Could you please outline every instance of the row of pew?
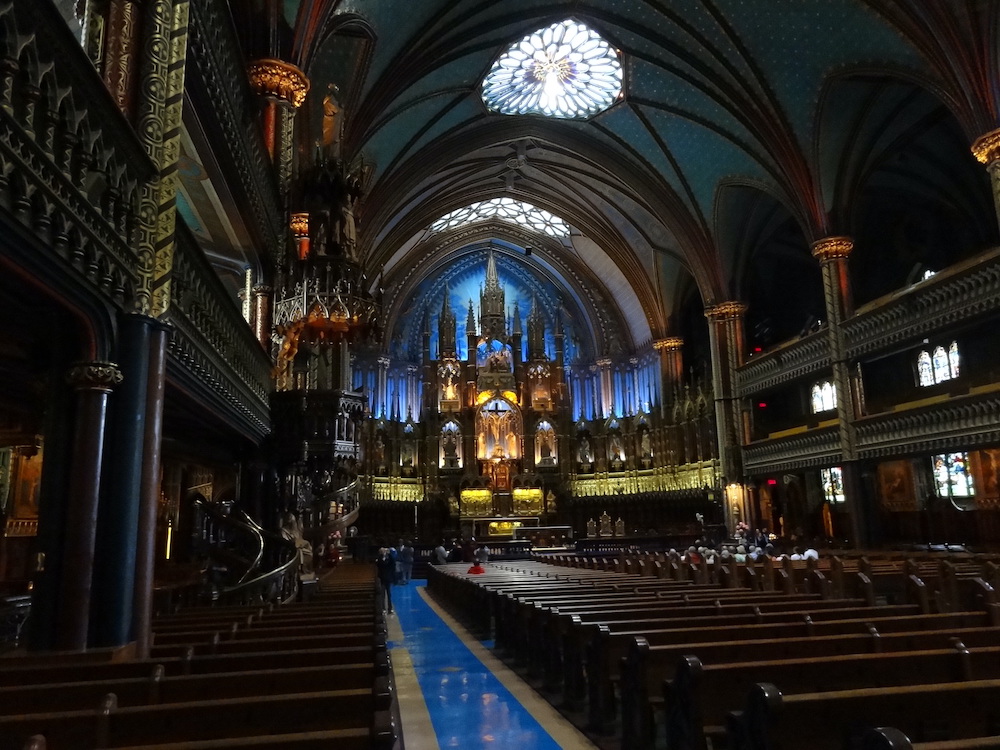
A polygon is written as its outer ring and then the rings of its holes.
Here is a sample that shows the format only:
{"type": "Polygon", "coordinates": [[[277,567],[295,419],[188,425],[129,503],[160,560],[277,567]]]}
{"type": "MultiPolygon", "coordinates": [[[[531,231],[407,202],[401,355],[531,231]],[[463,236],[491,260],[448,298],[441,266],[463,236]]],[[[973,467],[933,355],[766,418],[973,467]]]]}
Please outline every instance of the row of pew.
{"type": "Polygon", "coordinates": [[[377,604],[373,566],[341,566],[324,578],[319,591],[308,602],[279,606],[222,606],[187,609],[155,618],[149,659],[126,659],[96,651],[79,654],[15,655],[0,659],[0,750],[83,750],[102,748],[157,750],[241,750],[275,748],[302,750],[335,747],[345,750],[390,750],[396,745],[398,716],[386,643],[385,620],[377,604]]]}
{"type": "Polygon", "coordinates": [[[792,593],[796,591],[816,592],[832,598],[862,597],[873,607],[877,601],[898,601],[915,600],[941,611],[953,611],[960,606],[960,589],[966,581],[980,579],[995,590],[1000,590],[1000,555],[953,555],[933,554],[923,559],[904,557],[899,554],[871,552],[865,555],[825,555],[818,559],[794,561],[789,558],[773,559],[764,556],[738,563],[716,557],[709,562],[693,563],[679,555],[659,552],[631,552],[614,556],[581,556],[570,553],[533,553],[532,559],[557,565],[618,572],[674,580],[690,580],[700,583],[717,583],[724,587],[792,593]]]}
{"type": "Polygon", "coordinates": [[[497,653],[523,671],[560,708],[598,738],[617,735],[621,748],[685,750],[790,750],[794,748],[904,750],[912,739],[917,750],[958,750],[1000,746],[1000,613],[993,588],[983,579],[981,561],[922,565],[922,561],[844,562],[844,570],[867,568],[875,576],[861,597],[817,582],[830,563],[780,565],[782,586],[751,586],[725,565],[707,582],[702,571],[680,572],[667,561],[654,559],[675,572],[666,576],[646,560],[618,559],[612,567],[583,558],[573,567],[565,559],[491,563],[483,575],[469,575],[464,565],[436,566],[429,573],[429,592],[480,636],[494,639],[497,653]],[[894,598],[886,597],[874,583],[909,581],[894,598]],[[954,577],[953,593],[940,593],[948,575],[954,577]],[[935,576],[932,586],[920,579],[918,572],[935,576]]]}

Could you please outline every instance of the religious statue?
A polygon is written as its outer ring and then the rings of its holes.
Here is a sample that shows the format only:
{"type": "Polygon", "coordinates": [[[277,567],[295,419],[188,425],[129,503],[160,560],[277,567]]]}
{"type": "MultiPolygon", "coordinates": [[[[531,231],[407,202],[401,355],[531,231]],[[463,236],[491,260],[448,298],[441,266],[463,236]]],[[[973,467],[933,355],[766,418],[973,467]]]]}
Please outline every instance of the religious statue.
{"type": "Polygon", "coordinates": [[[336,97],[339,90],[337,86],[331,83],[328,87],[328,93],[323,100],[322,145],[332,156],[339,156],[343,112],[340,104],[336,97]]]}
{"type": "Polygon", "coordinates": [[[454,382],[454,375],[450,369],[447,372],[443,390],[443,400],[455,400],[457,396],[456,389],[454,382]]]}
{"type": "Polygon", "coordinates": [[[586,525],[587,529],[587,538],[593,538],[597,536],[597,525],[593,518],[588,520],[586,525]]]}
{"type": "Polygon", "coordinates": [[[449,467],[453,467],[457,466],[458,459],[457,452],[457,438],[454,432],[449,431],[444,434],[442,447],[445,460],[445,465],[449,467]]]}
{"type": "Polygon", "coordinates": [[[401,465],[405,468],[412,468],[414,464],[414,450],[412,442],[406,439],[403,444],[401,452],[401,465]]]}
{"type": "Polygon", "coordinates": [[[600,517],[600,536],[604,537],[605,536],[609,537],[612,536],[612,524],[610,515],[605,511],[600,517]]]}
{"type": "Polygon", "coordinates": [[[557,512],[557,498],[554,492],[550,489],[546,495],[546,509],[548,513],[552,514],[557,512]]]}
{"type": "Polygon", "coordinates": [[[625,454],[624,448],[621,437],[618,433],[613,433],[610,442],[610,457],[612,461],[620,462],[624,460],[625,454]]]}
{"type": "Polygon", "coordinates": [[[313,572],[313,551],[312,546],[304,537],[301,520],[293,513],[289,512],[285,516],[282,526],[282,535],[294,544],[298,558],[300,575],[313,572]]]}
{"type": "Polygon", "coordinates": [[[620,537],[624,537],[625,533],[625,525],[623,520],[620,516],[619,519],[615,523],[615,536],[620,537]]]}
{"type": "Polygon", "coordinates": [[[585,435],[581,437],[578,449],[578,461],[582,464],[590,464],[593,460],[593,456],[589,440],[585,435]]]}
{"type": "Polygon", "coordinates": [[[551,432],[547,430],[543,430],[538,433],[540,463],[544,464],[548,464],[552,463],[552,437],[551,432]]]}
{"type": "Polygon", "coordinates": [[[640,442],[641,453],[643,457],[651,457],[652,453],[650,435],[648,431],[642,431],[642,436],[640,442]]]}
{"type": "Polygon", "coordinates": [[[351,260],[356,260],[356,226],[354,214],[354,207],[355,199],[352,194],[348,194],[344,202],[341,207],[341,212],[339,224],[340,235],[339,240],[342,251],[347,258],[351,260]]]}
{"type": "Polygon", "coordinates": [[[459,501],[455,494],[451,493],[448,498],[448,504],[449,514],[453,516],[457,516],[460,514],[460,510],[459,501]]]}

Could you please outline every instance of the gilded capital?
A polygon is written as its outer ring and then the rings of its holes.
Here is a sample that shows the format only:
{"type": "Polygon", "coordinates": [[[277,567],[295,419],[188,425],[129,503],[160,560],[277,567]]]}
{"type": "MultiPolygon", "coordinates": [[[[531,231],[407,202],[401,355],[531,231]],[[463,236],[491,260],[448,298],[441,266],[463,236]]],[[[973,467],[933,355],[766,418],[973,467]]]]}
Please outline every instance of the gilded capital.
{"type": "Polygon", "coordinates": [[[596,359],[596,364],[602,368],[609,368],[613,361],[609,358],[602,358],[597,360],[596,359]]]}
{"type": "Polygon", "coordinates": [[[813,257],[822,262],[848,258],[852,251],[854,246],[853,239],[843,236],[832,236],[815,241],[812,246],[812,253],[813,257]]]}
{"type": "Polygon", "coordinates": [[[677,351],[683,349],[683,339],[680,337],[667,337],[653,341],[653,348],[658,351],[677,351]]]}
{"type": "Polygon", "coordinates": [[[115,363],[107,362],[81,362],[72,366],[67,375],[67,381],[75,390],[93,390],[109,392],[116,386],[122,382],[123,376],[115,363]]]}
{"type": "Polygon", "coordinates": [[[309,214],[306,212],[291,213],[289,225],[295,239],[299,240],[304,239],[309,237],[309,214]]]}
{"type": "Polygon", "coordinates": [[[727,301],[705,308],[705,316],[710,319],[720,320],[731,319],[741,319],[747,311],[747,305],[737,301],[727,301]]]}
{"type": "Polygon", "coordinates": [[[299,68],[289,63],[274,59],[262,59],[250,63],[247,70],[249,81],[254,91],[259,95],[273,97],[288,103],[297,108],[301,106],[304,101],[310,85],[306,76],[299,68]]]}
{"type": "Polygon", "coordinates": [[[974,143],[971,148],[973,154],[977,160],[986,165],[989,165],[1000,159],[1000,128],[980,136],[974,143]]]}

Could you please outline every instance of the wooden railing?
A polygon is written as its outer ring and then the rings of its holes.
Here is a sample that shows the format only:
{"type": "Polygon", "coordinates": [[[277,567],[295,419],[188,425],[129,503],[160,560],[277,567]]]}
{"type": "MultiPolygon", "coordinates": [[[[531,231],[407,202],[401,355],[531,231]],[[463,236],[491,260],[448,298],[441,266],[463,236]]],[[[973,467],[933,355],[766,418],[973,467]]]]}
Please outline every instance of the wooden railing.
{"type": "Polygon", "coordinates": [[[52,2],[0,2],[0,206],[25,229],[27,242],[11,243],[10,251],[35,273],[46,273],[55,281],[86,290],[114,306],[127,309],[135,295],[139,277],[137,246],[138,196],[142,185],[155,176],[155,166],[52,2]]]}

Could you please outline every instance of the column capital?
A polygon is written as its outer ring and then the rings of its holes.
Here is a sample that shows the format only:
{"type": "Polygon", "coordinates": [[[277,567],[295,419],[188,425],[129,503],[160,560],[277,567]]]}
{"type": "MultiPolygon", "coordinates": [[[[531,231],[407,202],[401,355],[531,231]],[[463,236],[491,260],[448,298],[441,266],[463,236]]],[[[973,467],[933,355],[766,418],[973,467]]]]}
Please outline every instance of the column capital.
{"type": "Polygon", "coordinates": [[[684,341],[682,337],[666,337],[653,341],[652,348],[658,351],[677,351],[682,349],[684,341]]]}
{"type": "Polygon", "coordinates": [[[67,382],[76,390],[93,390],[108,393],[123,381],[123,376],[116,363],[106,362],[83,362],[72,365],[67,375],[67,382]]]}
{"type": "Polygon", "coordinates": [[[596,365],[602,368],[609,368],[613,361],[609,358],[601,358],[596,361],[596,365]]]}
{"type": "Polygon", "coordinates": [[[726,301],[705,308],[705,314],[707,318],[715,320],[736,319],[741,319],[748,309],[747,305],[741,302],[735,301],[726,301]]]}
{"type": "Polygon", "coordinates": [[[247,72],[252,89],[259,95],[272,97],[297,108],[302,105],[310,86],[310,82],[304,73],[296,66],[277,59],[265,58],[248,63],[247,72]]]}
{"type": "Polygon", "coordinates": [[[831,236],[819,240],[813,243],[811,247],[813,257],[822,263],[834,260],[848,258],[852,251],[854,246],[853,240],[849,237],[843,236],[831,236]]]}
{"type": "Polygon", "coordinates": [[[996,129],[981,136],[971,145],[971,150],[976,159],[985,165],[989,165],[996,161],[1000,160],[1000,129],[996,129]]]}
{"type": "Polygon", "coordinates": [[[263,284],[257,284],[252,287],[252,293],[256,296],[265,295],[269,294],[274,290],[269,285],[263,284]]]}
{"type": "Polygon", "coordinates": [[[290,215],[289,227],[296,240],[301,240],[309,237],[309,212],[297,212],[290,215]]]}

